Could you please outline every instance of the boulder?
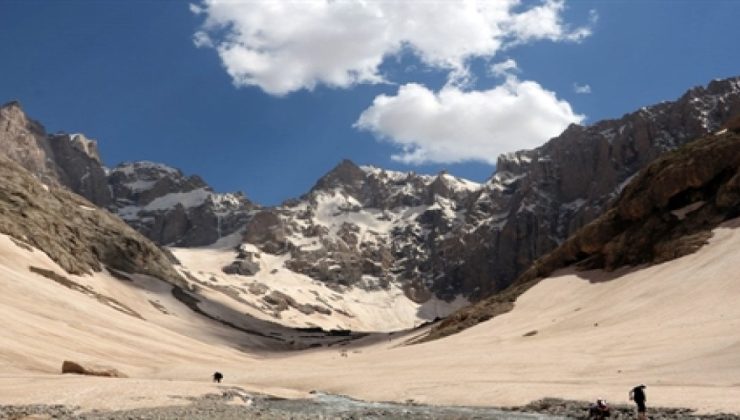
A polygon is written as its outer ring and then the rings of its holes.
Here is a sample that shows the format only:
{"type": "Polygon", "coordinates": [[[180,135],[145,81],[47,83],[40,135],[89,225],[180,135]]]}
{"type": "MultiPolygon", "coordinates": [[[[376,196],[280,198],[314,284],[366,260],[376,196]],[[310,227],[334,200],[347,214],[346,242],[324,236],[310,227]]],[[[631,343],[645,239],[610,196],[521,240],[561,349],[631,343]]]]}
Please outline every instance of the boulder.
{"type": "Polygon", "coordinates": [[[93,376],[110,377],[121,378],[126,378],[127,376],[114,368],[94,365],[83,366],[82,364],[73,361],[65,360],[62,365],[62,374],[68,374],[66,373],[93,376]]]}
{"type": "Polygon", "coordinates": [[[258,273],[260,269],[259,264],[255,262],[245,259],[237,259],[230,264],[222,268],[222,271],[227,274],[234,274],[248,276],[252,276],[258,273]]]}

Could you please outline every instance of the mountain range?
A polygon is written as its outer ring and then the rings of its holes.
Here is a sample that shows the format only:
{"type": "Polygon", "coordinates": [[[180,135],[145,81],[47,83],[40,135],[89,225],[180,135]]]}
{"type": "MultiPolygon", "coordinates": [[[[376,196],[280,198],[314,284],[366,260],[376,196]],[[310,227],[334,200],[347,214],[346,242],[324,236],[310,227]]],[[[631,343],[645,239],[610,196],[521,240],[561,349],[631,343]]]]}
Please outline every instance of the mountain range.
{"type": "Polygon", "coordinates": [[[444,172],[434,175],[392,171],[343,161],[321,178],[308,193],[272,208],[251,202],[243,193],[216,193],[199,175],[186,176],[179,170],[163,164],[143,161],[122,163],[110,169],[104,165],[95,142],[81,134],[47,134],[42,125],[28,117],[16,101],[0,106],[0,147],[4,155],[30,172],[45,185],[67,188],[119,218],[158,245],[181,248],[211,246],[226,238],[234,238],[232,261],[222,266],[223,274],[250,278],[268,266],[267,259],[279,257],[285,270],[313,279],[339,293],[354,289],[370,291],[399,288],[407,298],[420,305],[433,299],[450,302],[459,299],[476,302],[507,287],[537,260],[563,244],[574,233],[603,214],[641,170],[667,152],[674,150],[694,139],[716,132],[732,117],[740,113],[740,78],[729,78],[691,89],[676,100],[641,108],[618,119],[601,121],[588,126],[573,125],[538,148],[499,155],[495,172],[483,183],[468,181],[444,172]]]}
{"type": "MultiPolygon", "coordinates": [[[[238,417],[271,416],[265,401],[282,401],[302,412],[319,400],[346,407],[348,399],[326,393],[347,394],[367,401],[399,401],[398,414],[418,404],[435,404],[434,416],[444,404],[518,406],[552,414],[582,413],[589,404],[538,398],[553,397],[584,401],[598,393],[628,416],[626,393],[635,383],[650,383],[651,413],[668,418],[732,419],[740,412],[737,365],[740,285],[734,272],[740,260],[740,78],[732,78],[690,90],[680,98],[586,127],[573,126],[538,149],[503,155],[493,176],[479,184],[445,174],[421,175],[341,162],[302,196],[271,207],[254,204],[242,194],[217,193],[200,178],[156,162],[129,162],[108,169],[102,162],[95,142],[80,134],[48,134],[14,102],[0,108],[0,310],[1,417],[45,413],[52,417],[115,416],[103,410],[183,404],[183,400],[196,399],[183,416],[224,417],[205,401],[227,401],[238,417]],[[210,383],[214,369],[224,374],[224,384],[210,383]],[[311,397],[313,401],[283,400],[265,394],[286,398],[311,397]]],[[[158,416],[164,412],[155,408],[151,415],[139,410],[122,417],[158,416]]],[[[352,400],[376,413],[377,405],[352,400]]]]}

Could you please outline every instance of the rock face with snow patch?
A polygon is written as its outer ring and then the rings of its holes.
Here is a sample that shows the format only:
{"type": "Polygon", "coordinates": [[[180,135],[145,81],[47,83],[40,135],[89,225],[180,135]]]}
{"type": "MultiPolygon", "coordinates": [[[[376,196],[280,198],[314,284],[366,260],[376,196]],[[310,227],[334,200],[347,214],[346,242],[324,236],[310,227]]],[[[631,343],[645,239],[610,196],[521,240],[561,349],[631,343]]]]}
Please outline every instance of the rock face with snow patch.
{"type": "Polygon", "coordinates": [[[216,193],[197,175],[186,177],[178,170],[165,165],[149,162],[134,162],[121,164],[109,171],[108,180],[114,199],[110,209],[138,230],[157,243],[181,246],[198,246],[210,244],[244,226],[254,206],[241,193],[227,194],[216,193]]]}
{"type": "Polygon", "coordinates": [[[387,287],[392,281],[402,285],[410,298],[423,302],[429,298],[439,272],[435,263],[440,257],[435,252],[455,229],[460,228],[465,219],[467,201],[480,188],[479,184],[459,179],[444,173],[434,176],[388,171],[372,167],[361,167],[346,159],[319,180],[309,193],[278,207],[264,210],[254,216],[246,226],[244,239],[267,253],[287,255],[285,267],[341,289],[347,287],[359,287],[370,290],[387,287]]]}

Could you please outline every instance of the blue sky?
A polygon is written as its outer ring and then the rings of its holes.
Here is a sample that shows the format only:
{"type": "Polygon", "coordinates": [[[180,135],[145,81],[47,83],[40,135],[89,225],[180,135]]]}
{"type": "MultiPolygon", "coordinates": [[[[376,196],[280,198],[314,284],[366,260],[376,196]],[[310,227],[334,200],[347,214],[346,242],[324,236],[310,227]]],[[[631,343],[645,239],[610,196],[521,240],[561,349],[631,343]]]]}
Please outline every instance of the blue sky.
{"type": "Polygon", "coordinates": [[[43,123],[49,131],[81,132],[97,140],[106,165],[128,160],[160,161],[201,176],[219,191],[241,190],[258,202],[271,205],[306,192],[318,178],[344,158],[390,169],[433,173],[445,168],[453,174],[481,181],[491,175],[497,152],[534,147],[569,122],[615,118],[644,105],[675,98],[689,87],[740,74],[740,59],[735,53],[740,35],[740,1],[526,1],[506,9],[505,31],[492,41],[466,21],[481,22],[475,11],[430,11],[411,2],[398,10],[373,10],[367,13],[347,0],[342,10],[303,11],[286,8],[258,13],[267,2],[255,2],[228,10],[201,2],[147,1],[0,0],[0,102],[19,99],[29,115],[43,123]],[[441,29],[440,17],[465,22],[441,29]],[[253,53],[257,44],[267,53],[255,58],[253,53]],[[237,53],[231,56],[218,53],[227,46],[237,53]],[[366,63],[384,56],[380,65],[366,63]],[[398,22],[385,22],[388,15],[398,22]]]}

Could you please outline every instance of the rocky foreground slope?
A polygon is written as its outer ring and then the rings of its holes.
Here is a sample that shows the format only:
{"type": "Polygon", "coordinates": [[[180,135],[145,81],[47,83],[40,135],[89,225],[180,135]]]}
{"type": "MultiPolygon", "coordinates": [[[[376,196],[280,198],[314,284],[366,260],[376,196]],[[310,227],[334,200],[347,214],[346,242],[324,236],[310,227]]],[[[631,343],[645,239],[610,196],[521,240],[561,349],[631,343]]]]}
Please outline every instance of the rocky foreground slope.
{"type": "Polygon", "coordinates": [[[713,229],[725,221],[740,216],[740,116],[736,116],[714,134],[701,137],[674,151],[666,153],[636,175],[606,212],[581,229],[554,250],[536,261],[508,288],[470,307],[460,310],[434,327],[425,340],[433,339],[452,334],[511,310],[518,296],[558,269],[573,265],[583,269],[599,269],[614,270],[621,267],[665,262],[694,252],[706,243],[713,229]]]}

